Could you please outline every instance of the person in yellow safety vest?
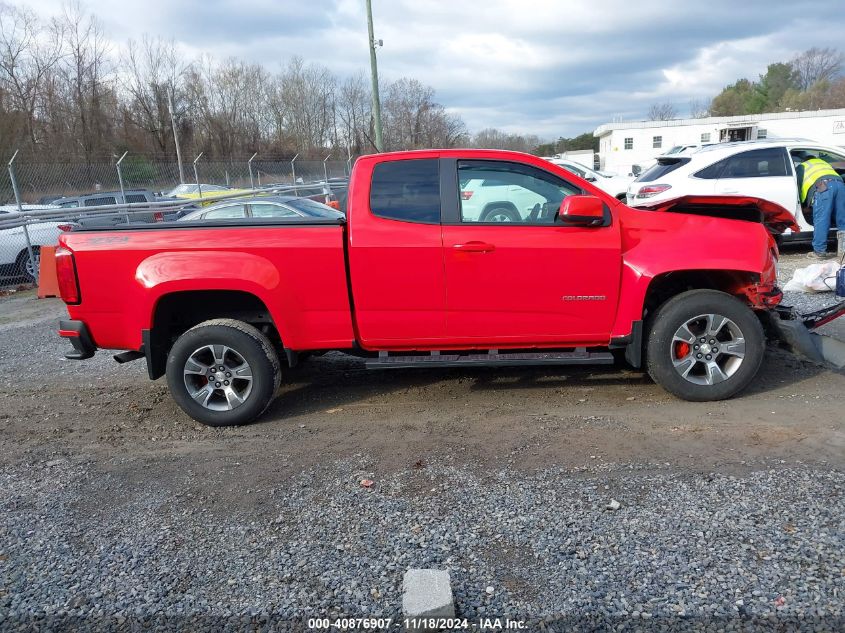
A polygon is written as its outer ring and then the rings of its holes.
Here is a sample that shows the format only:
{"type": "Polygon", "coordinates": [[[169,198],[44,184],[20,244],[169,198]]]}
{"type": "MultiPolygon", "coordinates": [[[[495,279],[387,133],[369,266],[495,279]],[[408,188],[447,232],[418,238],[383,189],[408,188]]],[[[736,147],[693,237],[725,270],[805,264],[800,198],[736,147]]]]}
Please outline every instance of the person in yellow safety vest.
{"type": "Polygon", "coordinates": [[[812,250],[807,256],[812,259],[827,259],[835,257],[835,253],[828,253],[827,246],[831,225],[834,219],[839,230],[845,230],[845,183],[832,165],[809,152],[804,152],[795,156],[803,161],[796,168],[799,196],[802,207],[812,208],[813,228],[812,250]]]}

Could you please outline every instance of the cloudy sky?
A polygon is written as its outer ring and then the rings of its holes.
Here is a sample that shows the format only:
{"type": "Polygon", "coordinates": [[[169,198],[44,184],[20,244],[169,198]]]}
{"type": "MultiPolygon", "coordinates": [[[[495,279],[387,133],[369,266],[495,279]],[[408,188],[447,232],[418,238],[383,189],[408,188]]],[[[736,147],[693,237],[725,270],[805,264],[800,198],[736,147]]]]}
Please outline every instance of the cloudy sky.
{"type": "MultiPolygon", "coordinates": [[[[373,0],[376,39],[385,41],[379,52],[379,74],[388,79],[410,76],[433,86],[442,105],[462,116],[470,130],[493,127],[551,138],[574,135],[616,118],[643,119],[651,103],[669,101],[686,117],[691,99],[711,97],[740,76],[755,78],[772,62],[785,60],[812,46],[840,48],[845,25],[842,0],[815,0],[812,12],[792,0],[498,0],[373,0]]],[[[176,39],[188,57],[204,52],[221,59],[230,55],[260,63],[275,71],[293,54],[326,65],[341,77],[369,70],[364,0],[81,0],[98,17],[116,50],[145,33],[176,39]]],[[[61,0],[5,0],[28,5],[46,17],[61,11],[61,0]]]]}

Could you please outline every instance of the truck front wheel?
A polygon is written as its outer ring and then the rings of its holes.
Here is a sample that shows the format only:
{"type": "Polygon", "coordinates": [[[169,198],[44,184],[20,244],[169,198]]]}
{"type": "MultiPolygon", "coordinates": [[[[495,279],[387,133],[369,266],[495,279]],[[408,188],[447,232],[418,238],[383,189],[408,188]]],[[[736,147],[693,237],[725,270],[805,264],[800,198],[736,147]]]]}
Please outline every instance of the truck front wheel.
{"type": "Polygon", "coordinates": [[[765,350],[765,339],[761,324],[751,309],[741,301],[726,293],[709,290],[693,290],[675,296],[660,307],[651,320],[646,352],[648,372],[655,381],[675,396],[690,401],[711,401],[729,398],[747,386],[758,372],[765,350]]]}
{"type": "Polygon", "coordinates": [[[254,420],[264,412],[272,400],[280,384],[281,374],[279,359],[270,341],[254,327],[246,323],[230,319],[217,319],[201,323],[181,335],[174,344],[168,355],[166,371],[168,386],[175,401],[193,419],[210,426],[228,426],[245,424],[254,420]]]}

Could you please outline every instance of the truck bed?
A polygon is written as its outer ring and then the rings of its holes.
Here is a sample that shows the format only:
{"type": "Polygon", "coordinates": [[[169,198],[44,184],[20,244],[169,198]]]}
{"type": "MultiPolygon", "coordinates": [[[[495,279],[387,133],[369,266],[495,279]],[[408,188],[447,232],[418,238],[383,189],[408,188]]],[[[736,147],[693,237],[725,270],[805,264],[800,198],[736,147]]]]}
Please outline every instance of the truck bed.
{"type": "Polygon", "coordinates": [[[97,348],[140,350],[144,331],[151,329],[159,297],[170,293],[221,290],[250,293],[263,301],[286,346],[292,349],[346,348],[352,344],[353,336],[346,270],[344,224],[343,220],[319,219],[300,220],[282,219],[255,220],[225,219],[199,222],[176,222],[83,229],[63,235],[60,243],[73,252],[80,285],[81,304],[67,306],[72,319],[84,319],[94,334],[97,348]]]}

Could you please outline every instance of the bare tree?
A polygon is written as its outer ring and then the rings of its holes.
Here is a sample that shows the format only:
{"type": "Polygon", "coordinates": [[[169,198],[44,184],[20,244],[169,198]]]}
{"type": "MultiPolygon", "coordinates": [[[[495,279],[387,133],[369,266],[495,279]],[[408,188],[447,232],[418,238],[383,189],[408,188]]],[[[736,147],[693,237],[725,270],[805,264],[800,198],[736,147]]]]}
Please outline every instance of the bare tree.
{"type": "Polygon", "coordinates": [[[173,40],[166,41],[159,38],[152,38],[144,35],[139,43],[131,39],[122,60],[124,72],[123,85],[129,99],[124,109],[130,122],[147,133],[152,139],[157,151],[164,155],[173,149],[173,127],[170,114],[169,102],[171,99],[178,104],[184,100],[184,79],[190,64],[182,63],[173,40]]]}
{"type": "Polygon", "coordinates": [[[518,134],[513,134],[494,128],[486,128],[476,133],[472,139],[472,145],[479,148],[498,149],[527,152],[531,152],[540,144],[540,140],[537,136],[531,135],[526,136],[518,134]]]}
{"type": "Polygon", "coordinates": [[[689,113],[691,118],[705,118],[710,116],[711,99],[692,99],[689,104],[689,113]]]}
{"type": "Polygon", "coordinates": [[[457,117],[448,113],[442,105],[434,102],[434,89],[414,79],[404,78],[387,84],[384,90],[383,111],[383,122],[386,148],[395,149],[416,149],[430,147],[451,147],[458,143],[465,133],[463,122],[457,117]]]}
{"type": "Polygon", "coordinates": [[[112,150],[111,135],[115,112],[108,113],[116,103],[116,96],[107,82],[109,71],[107,67],[107,46],[95,16],[85,14],[80,4],[72,3],[65,6],[61,21],[65,53],[59,66],[59,72],[64,84],[67,98],[65,115],[72,132],[72,137],[80,147],[86,162],[90,162],[95,152],[112,150]]]}
{"type": "Polygon", "coordinates": [[[349,151],[358,154],[375,149],[371,127],[371,98],[370,87],[367,79],[362,72],[344,81],[339,88],[336,110],[341,132],[341,140],[349,151]]]}
{"type": "Polygon", "coordinates": [[[662,121],[671,120],[677,118],[677,112],[674,106],[669,102],[662,103],[655,103],[650,106],[648,113],[648,120],[655,121],[662,121]]]}
{"type": "Polygon", "coordinates": [[[806,91],[814,84],[820,81],[831,81],[839,75],[845,62],[845,55],[836,49],[813,47],[793,58],[790,63],[796,72],[799,89],[806,91]]]}
{"type": "Polygon", "coordinates": [[[0,4],[0,87],[5,95],[9,109],[19,118],[28,141],[34,148],[38,143],[36,112],[42,104],[46,84],[51,73],[61,57],[61,32],[55,22],[45,26],[39,23],[37,16],[31,10],[0,4]]]}
{"type": "MultiPolygon", "coordinates": [[[[253,151],[311,157],[372,151],[373,128],[368,81],[363,74],[340,80],[327,68],[296,57],[288,61],[280,72],[272,75],[262,66],[235,59],[217,60],[207,57],[193,61],[183,60],[174,42],[145,36],[128,44],[114,65],[98,21],[75,0],[65,4],[58,18],[43,20],[30,10],[6,5],[0,0],[0,151],[25,145],[42,157],[62,155],[92,163],[124,149],[170,157],[175,149],[168,97],[173,96],[180,139],[186,150],[204,151],[211,157],[243,155],[253,151]]],[[[468,142],[462,119],[436,101],[434,89],[412,78],[384,83],[385,130],[391,148],[447,147],[468,142]]],[[[535,142],[529,137],[520,137],[519,146],[535,142]]]]}

